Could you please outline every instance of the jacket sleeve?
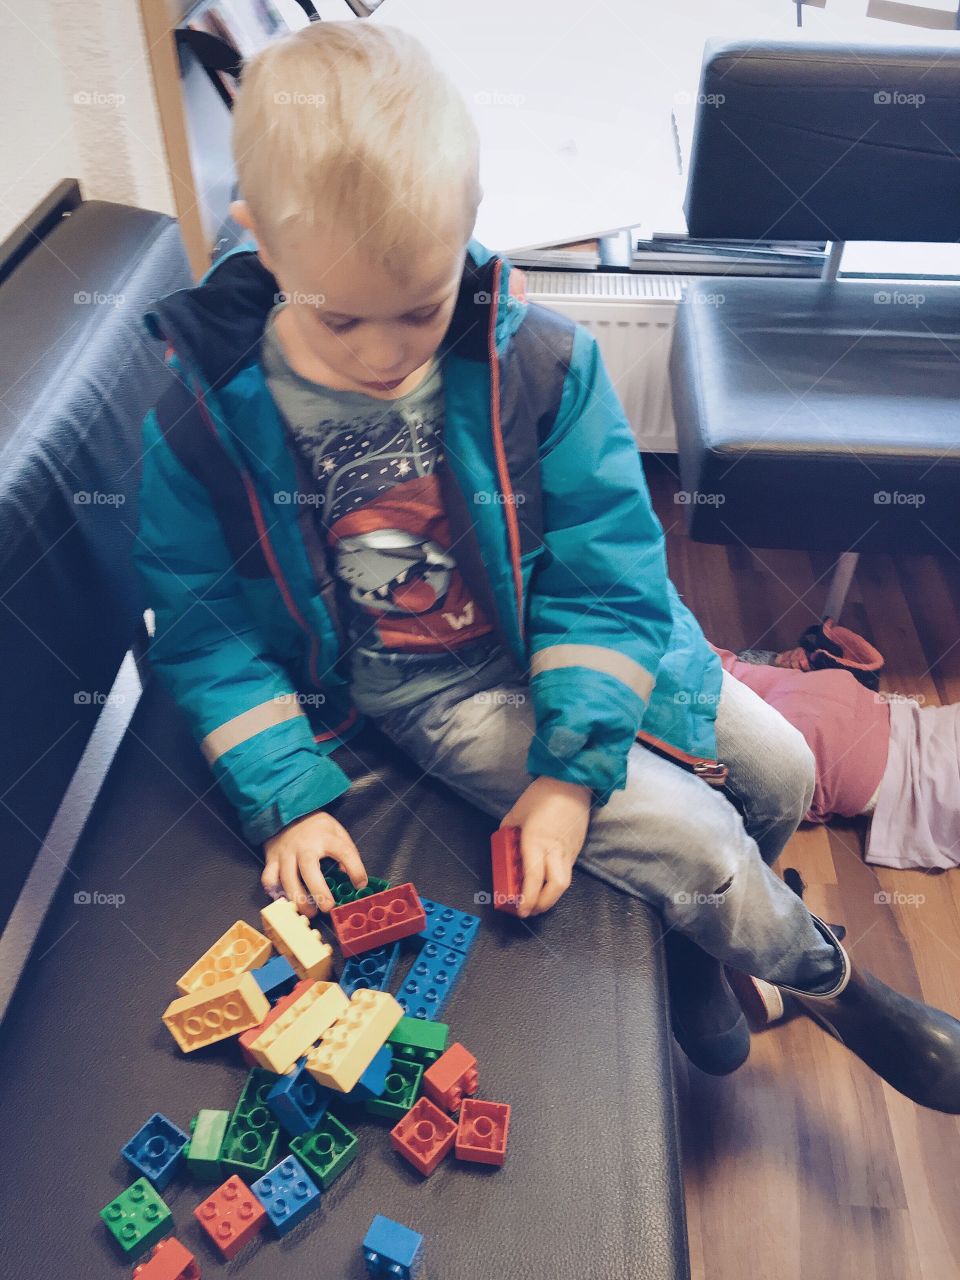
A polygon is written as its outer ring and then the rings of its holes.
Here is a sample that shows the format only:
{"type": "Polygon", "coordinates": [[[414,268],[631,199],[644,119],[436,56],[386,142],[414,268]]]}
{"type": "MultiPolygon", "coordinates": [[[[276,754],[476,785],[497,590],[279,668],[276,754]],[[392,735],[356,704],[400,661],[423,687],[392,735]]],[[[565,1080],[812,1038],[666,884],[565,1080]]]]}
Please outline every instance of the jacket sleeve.
{"type": "Polygon", "coordinates": [[[188,717],[194,735],[217,780],[236,811],[245,837],[252,843],[260,843],[298,817],[318,809],[349,788],[349,779],[336,763],[319,750],[292,683],[281,664],[272,657],[249,614],[234,565],[204,485],[181,465],[166,441],[153,411],[144,422],[139,531],[134,554],[149,605],[155,613],[155,630],[149,653],[151,666],[188,717]]]}
{"type": "Polygon", "coordinates": [[[531,581],[529,616],[531,690],[536,727],[527,762],[528,771],[588,786],[601,806],[626,783],[627,756],[643,718],[661,658],[668,648],[673,627],[662,529],[652,509],[637,446],[592,334],[578,326],[557,418],[541,449],[541,479],[544,509],[544,548],[531,581]]]}

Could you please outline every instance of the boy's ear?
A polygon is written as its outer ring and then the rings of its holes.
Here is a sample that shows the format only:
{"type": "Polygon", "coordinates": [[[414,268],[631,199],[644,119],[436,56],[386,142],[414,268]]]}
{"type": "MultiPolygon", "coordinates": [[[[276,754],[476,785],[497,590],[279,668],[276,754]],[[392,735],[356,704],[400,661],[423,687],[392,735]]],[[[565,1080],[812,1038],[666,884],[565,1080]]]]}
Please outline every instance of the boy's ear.
{"type": "Polygon", "coordinates": [[[236,200],[230,203],[229,210],[230,216],[242,227],[251,234],[256,242],[257,254],[264,266],[272,272],[273,268],[267,257],[262,240],[258,235],[248,204],[243,200],[236,200]]]}

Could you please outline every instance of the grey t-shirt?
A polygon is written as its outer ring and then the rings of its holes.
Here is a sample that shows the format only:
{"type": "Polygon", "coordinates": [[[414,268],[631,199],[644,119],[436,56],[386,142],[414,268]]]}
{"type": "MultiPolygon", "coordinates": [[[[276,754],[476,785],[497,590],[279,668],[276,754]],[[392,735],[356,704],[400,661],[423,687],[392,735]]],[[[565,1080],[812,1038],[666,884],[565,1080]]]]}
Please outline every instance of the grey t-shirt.
{"type": "Polygon", "coordinates": [[[273,323],[278,306],[269,317],[261,352],[267,382],[291,437],[306,463],[316,485],[318,528],[338,584],[338,600],[348,633],[351,694],[357,709],[374,717],[414,703],[464,680],[500,651],[491,623],[458,571],[435,470],[442,457],[443,395],[441,364],[435,361],[418,388],[389,402],[358,392],[333,389],[302,377],[289,366],[273,323]]]}

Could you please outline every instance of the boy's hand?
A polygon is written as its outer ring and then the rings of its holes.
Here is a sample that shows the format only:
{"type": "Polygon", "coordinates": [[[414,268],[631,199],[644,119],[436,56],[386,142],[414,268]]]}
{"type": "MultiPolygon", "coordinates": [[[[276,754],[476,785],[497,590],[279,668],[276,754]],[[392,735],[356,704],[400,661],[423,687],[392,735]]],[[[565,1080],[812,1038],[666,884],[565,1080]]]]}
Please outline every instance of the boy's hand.
{"type": "Polygon", "coordinates": [[[542,913],[554,905],[571,883],[573,865],[582,849],[588,829],[592,796],[589,788],[541,775],[529,785],[502,820],[500,827],[521,827],[521,852],[524,868],[522,901],[516,913],[522,917],[542,913]]]}
{"type": "Polygon", "coordinates": [[[296,820],[264,842],[265,866],[261,879],[264,889],[274,898],[282,892],[304,915],[313,916],[317,909],[328,912],[334,905],[334,899],[320,870],[320,861],[326,857],[334,859],[349,877],[355,888],[364,888],[367,883],[367,874],[357,849],[344,827],[326,812],[317,811],[296,820]]]}

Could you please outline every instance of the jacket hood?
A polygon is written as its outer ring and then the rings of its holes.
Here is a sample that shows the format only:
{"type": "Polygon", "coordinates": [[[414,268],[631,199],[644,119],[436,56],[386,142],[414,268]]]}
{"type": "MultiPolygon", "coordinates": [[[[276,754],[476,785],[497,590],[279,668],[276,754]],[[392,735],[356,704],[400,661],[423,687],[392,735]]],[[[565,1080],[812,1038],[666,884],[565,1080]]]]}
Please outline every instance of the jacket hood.
{"type": "MultiPolygon", "coordinates": [[[[177,291],[159,300],[144,319],[151,335],[170,344],[183,364],[199,373],[209,388],[224,387],[242,370],[257,361],[268,314],[281,297],[277,281],[260,260],[252,243],[232,249],[216,261],[197,286],[177,291]]],[[[491,308],[496,308],[496,342],[499,350],[520,323],[527,303],[523,292],[523,275],[507,261],[472,238],[466,249],[464,267],[452,319],[436,354],[454,353],[463,360],[487,361],[491,308]]]]}

